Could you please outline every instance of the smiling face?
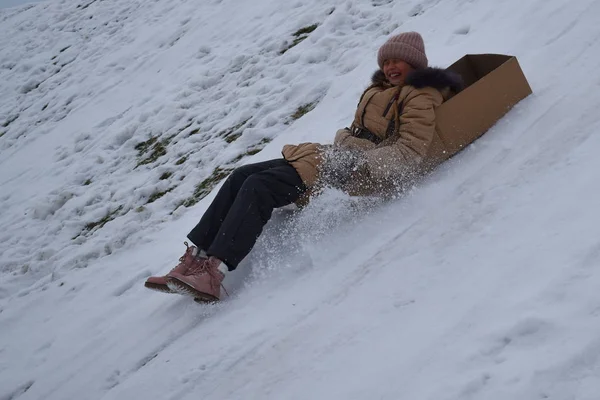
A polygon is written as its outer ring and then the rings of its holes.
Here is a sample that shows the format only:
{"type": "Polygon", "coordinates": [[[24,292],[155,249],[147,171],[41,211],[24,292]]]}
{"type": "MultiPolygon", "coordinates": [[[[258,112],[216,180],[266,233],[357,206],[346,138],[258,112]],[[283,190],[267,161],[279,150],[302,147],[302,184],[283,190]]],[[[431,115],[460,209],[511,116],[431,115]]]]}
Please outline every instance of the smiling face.
{"type": "Polygon", "coordinates": [[[415,70],[412,66],[406,62],[400,59],[386,59],[383,64],[383,71],[386,77],[392,85],[397,86],[403,85],[408,74],[415,70]]]}

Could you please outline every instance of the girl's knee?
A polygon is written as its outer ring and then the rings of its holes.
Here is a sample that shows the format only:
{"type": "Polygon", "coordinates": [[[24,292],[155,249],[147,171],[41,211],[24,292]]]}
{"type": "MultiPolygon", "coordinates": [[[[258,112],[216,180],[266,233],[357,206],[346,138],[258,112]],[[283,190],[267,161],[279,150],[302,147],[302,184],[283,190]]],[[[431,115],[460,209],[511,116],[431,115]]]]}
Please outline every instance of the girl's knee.
{"type": "Polygon", "coordinates": [[[242,166],[233,170],[227,179],[230,180],[236,181],[240,180],[244,181],[247,177],[251,175],[251,172],[247,166],[242,166]]]}
{"type": "Polygon", "coordinates": [[[265,186],[264,178],[259,174],[252,174],[246,178],[243,184],[243,188],[248,189],[252,188],[256,189],[257,188],[261,188],[265,186]]]}

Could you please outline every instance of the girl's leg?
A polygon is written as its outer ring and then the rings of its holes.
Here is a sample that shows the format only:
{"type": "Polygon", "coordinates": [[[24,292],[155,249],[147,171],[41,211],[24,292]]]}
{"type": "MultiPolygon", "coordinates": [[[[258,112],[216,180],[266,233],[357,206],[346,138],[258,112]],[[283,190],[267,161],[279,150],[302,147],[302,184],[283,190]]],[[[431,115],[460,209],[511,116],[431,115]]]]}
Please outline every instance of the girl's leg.
{"type": "Polygon", "coordinates": [[[275,159],[267,161],[243,166],[235,169],[226,180],[209,207],[204,214],[199,222],[187,236],[198,248],[206,250],[210,247],[220,229],[223,222],[226,218],[240,190],[247,179],[254,174],[284,166],[292,167],[283,159],[275,159]]]}
{"type": "Polygon", "coordinates": [[[210,246],[206,250],[209,255],[216,257],[225,263],[231,270],[235,269],[245,256],[249,253],[271,216],[273,209],[295,202],[307,189],[293,166],[283,159],[281,165],[255,173],[246,178],[235,199],[229,207],[227,214],[219,225],[219,229],[210,246]]]}

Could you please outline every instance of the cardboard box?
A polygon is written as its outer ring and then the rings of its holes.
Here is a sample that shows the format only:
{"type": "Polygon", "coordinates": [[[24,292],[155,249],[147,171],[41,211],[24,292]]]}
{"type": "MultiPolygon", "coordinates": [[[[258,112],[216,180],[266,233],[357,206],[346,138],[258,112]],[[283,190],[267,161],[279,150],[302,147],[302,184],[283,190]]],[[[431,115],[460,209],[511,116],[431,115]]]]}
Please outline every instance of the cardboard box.
{"type": "Polygon", "coordinates": [[[436,111],[436,137],[433,144],[432,154],[442,154],[441,159],[435,160],[437,164],[449,158],[457,153],[482,135],[513,107],[518,102],[532,93],[531,89],[521,69],[515,56],[491,54],[482,54],[478,55],[466,55],[447,68],[461,75],[464,79],[465,89],[458,94],[442,104],[436,111]]]}

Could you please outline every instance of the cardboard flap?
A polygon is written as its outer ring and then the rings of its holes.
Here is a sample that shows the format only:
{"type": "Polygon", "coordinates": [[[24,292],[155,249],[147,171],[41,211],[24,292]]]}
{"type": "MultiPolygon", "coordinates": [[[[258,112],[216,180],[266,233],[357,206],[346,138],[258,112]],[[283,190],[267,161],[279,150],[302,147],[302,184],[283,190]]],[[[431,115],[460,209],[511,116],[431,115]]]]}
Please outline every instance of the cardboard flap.
{"type": "Polygon", "coordinates": [[[531,93],[531,89],[515,57],[495,54],[483,54],[481,55],[467,55],[447,68],[458,73],[465,79],[465,89],[436,109],[437,131],[446,151],[447,159],[472,142],[484,133],[517,103],[531,93]]]}
{"type": "Polygon", "coordinates": [[[464,56],[449,67],[447,69],[457,73],[463,77],[464,83],[466,88],[493,71],[512,58],[512,56],[495,54],[474,54],[464,56]]]}

